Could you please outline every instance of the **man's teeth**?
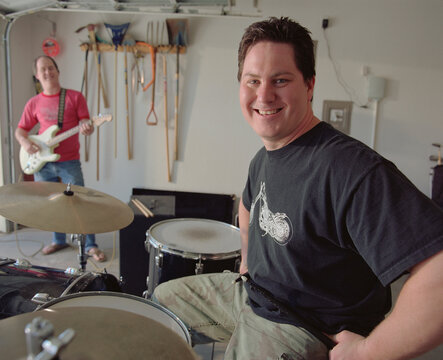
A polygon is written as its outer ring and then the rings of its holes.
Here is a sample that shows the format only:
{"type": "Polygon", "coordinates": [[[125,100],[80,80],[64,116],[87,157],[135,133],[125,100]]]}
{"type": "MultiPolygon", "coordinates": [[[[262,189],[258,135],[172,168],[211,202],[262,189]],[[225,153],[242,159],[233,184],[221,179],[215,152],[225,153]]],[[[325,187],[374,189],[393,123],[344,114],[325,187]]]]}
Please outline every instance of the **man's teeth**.
{"type": "Polygon", "coordinates": [[[262,115],[271,115],[276,113],[279,111],[276,109],[274,110],[258,110],[259,114],[262,115]]]}

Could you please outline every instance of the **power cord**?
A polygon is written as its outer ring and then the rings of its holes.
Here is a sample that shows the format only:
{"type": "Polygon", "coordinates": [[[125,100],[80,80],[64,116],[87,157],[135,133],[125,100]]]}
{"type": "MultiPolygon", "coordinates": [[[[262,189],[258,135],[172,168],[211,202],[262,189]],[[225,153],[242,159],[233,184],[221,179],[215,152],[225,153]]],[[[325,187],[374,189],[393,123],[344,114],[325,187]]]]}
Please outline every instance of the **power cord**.
{"type": "Polygon", "coordinates": [[[356,93],[354,89],[346,83],[340,71],[339,65],[337,63],[333,58],[331,53],[330,44],[327,35],[326,30],[329,23],[328,19],[323,19],[322,26],[324,39],[325,39],[327,47],[327,51],[328,57],[332,64],[338,82],[343,88],[348,95],[351,101],[358,106],[362,108],[368,108],[369,101],[364,104],[362,104],[358,101],[356,93]]]}

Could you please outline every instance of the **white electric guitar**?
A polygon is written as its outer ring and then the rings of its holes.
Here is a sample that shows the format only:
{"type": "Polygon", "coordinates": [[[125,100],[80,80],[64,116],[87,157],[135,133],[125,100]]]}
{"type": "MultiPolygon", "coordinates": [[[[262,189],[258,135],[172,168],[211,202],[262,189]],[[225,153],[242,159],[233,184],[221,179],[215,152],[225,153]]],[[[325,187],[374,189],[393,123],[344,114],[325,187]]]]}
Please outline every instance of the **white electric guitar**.
{"type": "MultiPolygon", "coordinates": [[[[30,140],[39,146],[40,150],[33,154],[29,154],[22,146],[20,150],[20,165],[25,174],[31,175],[38,171],[48,162],[55,162],[60,158],[60,154],[55,154],[54,150],[60,142],[76,134],[80,131],[80,125],[70,129],[56,136],[55,135],[60,128],[56,125],[52,125],[41,134],[39,135],[29,135],[28,139],[30,140]]],[[[97,128],[104,123],[112,120],[112,114],[107,114],[101,115],[93,116],[92,122],[97,128]]]]}

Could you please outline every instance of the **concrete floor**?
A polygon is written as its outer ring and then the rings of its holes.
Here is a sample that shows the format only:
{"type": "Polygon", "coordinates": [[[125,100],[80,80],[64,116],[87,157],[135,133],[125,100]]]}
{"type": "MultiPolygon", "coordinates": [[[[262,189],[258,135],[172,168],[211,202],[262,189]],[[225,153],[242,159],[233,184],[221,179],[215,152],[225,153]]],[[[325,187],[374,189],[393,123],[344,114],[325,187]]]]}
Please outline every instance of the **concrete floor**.
{"type": "MultiPolygon", "coordinates": [[[[33,265],[43,266],[58,269],[79,268],[79,263],[77,258],[78,252],[78,248],[75,243],[69,248],[60,251],[53,255],[46,256],[41,254],[40,250],[46,245],[51,243],[51,233],[39,230],[25,228],[19,230],[15,233],[4,234],[0,233],[0,257],[15,259],[19,258],[28,260],[33,265]]],[[[89,260],[86,266],[87,271],[98,272],[108,272],[118,278],[120,276],[119,271],[119,232],[112,233],[96,234],[97,242],[99,246],[105,253],[107,257],[107,261],[99,264],[89,260]]],[[[194,348],[195,352],[199,355],[202,360],[212,359],[219,360],[223,359],[225,345],[217,343],[213,349],[212,345],[201,345],[194,348]],[[211,352],[214,351],[213,358],[211,352]]],[[[443,344],[433,351],[415,359],[418,360],[439,360],[443,359],[443,344]]],[[[394,301],[404,282],[407,277],[402,277],[392,285],[394,301]]]]}

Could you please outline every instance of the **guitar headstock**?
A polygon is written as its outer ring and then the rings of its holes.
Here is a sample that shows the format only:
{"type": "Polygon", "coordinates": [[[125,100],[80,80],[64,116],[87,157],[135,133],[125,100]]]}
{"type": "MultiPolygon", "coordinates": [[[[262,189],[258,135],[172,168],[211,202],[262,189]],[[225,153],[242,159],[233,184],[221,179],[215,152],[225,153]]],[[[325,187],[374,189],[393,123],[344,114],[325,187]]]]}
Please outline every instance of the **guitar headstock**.
{"type": "Polygon", "coordinates": [[[93,116],[92,119],[93,124],[98,127],[104,123],[104,122],[108,122],[112,120],[112,115],[110,114],[98,114],[100,115],[93,116]]]}

